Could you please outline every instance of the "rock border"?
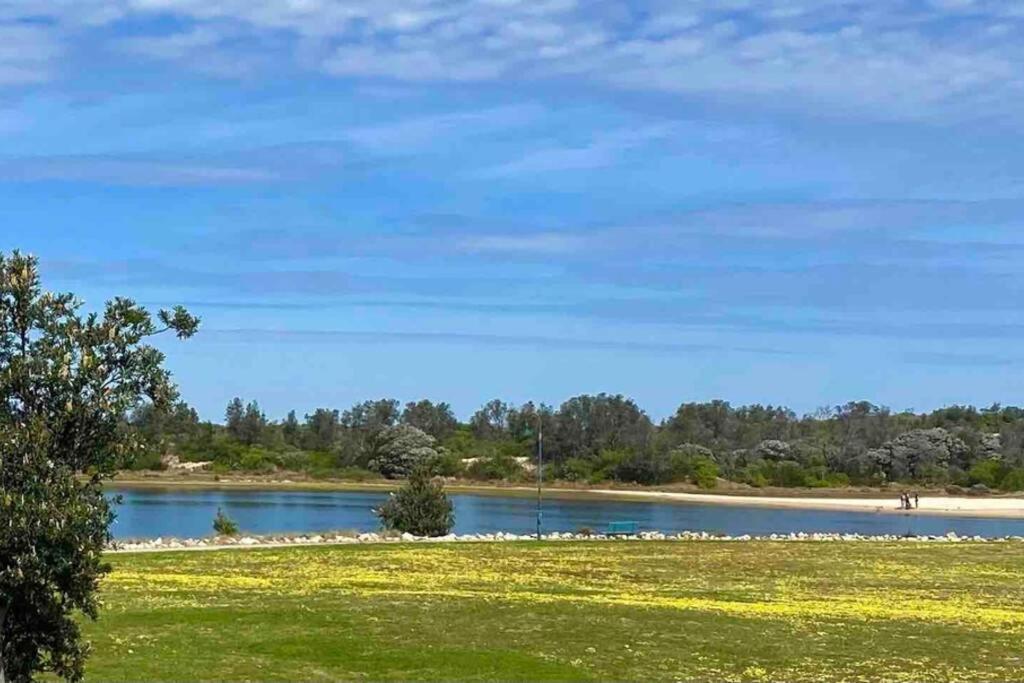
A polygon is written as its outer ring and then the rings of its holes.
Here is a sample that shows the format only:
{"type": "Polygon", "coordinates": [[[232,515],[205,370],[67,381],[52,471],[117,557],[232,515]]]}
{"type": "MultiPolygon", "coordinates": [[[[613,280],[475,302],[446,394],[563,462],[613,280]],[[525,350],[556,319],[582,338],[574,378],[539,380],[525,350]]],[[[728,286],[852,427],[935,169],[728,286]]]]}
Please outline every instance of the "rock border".
{"type": "MultiPolygon", "coordinates": [[[[298,546],[404,543],[452,543],[536,541],[536,535],[501,532],[484,534],[450,534],[438,537],[421,537],[406,533],[400,534],[373,532],[325,532],[323,533],[255,535],[231,537],[220,536],[203,538],[164,538],[116,541],[108,545],[107,552],[128,552],[298,546]]],[[[941,543],[960,542],[995,543],[1024,541],[1024,536],[985,537],[981,536],[960,536],[953,532],[943,535],[914,536],[900,535],[870,535],[817,532],[796,532],[787,534],[751,535],[730,536],[694,531],[667,533],[652,531],[629,535],[616,535],[557,532],[542,535],[542,541],[704,541],[727,542],[774,541],[849,542],[937,542],[941,543]]]]}

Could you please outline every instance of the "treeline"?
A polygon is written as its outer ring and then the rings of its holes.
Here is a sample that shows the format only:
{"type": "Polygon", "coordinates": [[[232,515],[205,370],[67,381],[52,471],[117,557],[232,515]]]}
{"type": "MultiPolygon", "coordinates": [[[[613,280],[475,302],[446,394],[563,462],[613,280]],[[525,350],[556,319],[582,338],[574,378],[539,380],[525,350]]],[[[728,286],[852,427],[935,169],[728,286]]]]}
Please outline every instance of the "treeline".
{"type": "Polygon", "coordinates": [[[661,484],[687,481],[711,489],[723,479],[753,486],[812,487],[898,483],[1011,490],[1024,489],[1024,409],[996,405],[985,409],[957,405],[927,413],[895,412],[868,402],[853,402],[800,417],[785,407],[755,405],[735,407],[724,401],[682,404],[673,416],[656,424],[633,400],[619,395],[574,396],[557,408],[531,402],[516,407],[498,399],[485,404],[466,424],[459,421],[448,404],[426,400],[404,404],[390,399],[361,402],[346,410],[322,408],[300,418],[292,411],[281,421],[269,420],[256,402],[235,398],[228,404],[223,425],[200,421],[195,411],[182,402],[165,414],[143,406],[127,419],[148,447],[134,466],[156,468],[171,454],[183,461],[211,461],[216,471],[302,471],[318,477],[403,477],[419,462],[429,462],[438,475],[484,479],[532,479],[538,432],[543,432],[546,478],[595,483],[610,481],[661,484]]]}

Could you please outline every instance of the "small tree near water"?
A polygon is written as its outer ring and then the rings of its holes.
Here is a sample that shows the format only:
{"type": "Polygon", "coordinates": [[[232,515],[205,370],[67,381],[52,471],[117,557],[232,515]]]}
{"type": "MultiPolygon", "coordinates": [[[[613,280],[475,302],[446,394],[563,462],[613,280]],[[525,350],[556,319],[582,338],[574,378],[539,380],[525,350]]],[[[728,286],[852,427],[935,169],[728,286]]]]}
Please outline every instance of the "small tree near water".
{"type": "Polygon", "coordinates": [[[146,398],[159,410],[173,404],[176,396],[160,352],[146,343],[146,339],[167,330],[184,339],[195,333],[199,323],[182,308],[159,312],[159,326],[144,309],[125,299],[113,299],[101,313],[80,314],[80,302],[70,295],[42,292],[35,259],[15,253],[9,256],[0,254],[0,604],[0,681],[30,681],[37,672],[50,671],[67,680],[81,680],[88,647],[81,639],[76,612],[95,619],[98,609],[96,594],[99,579],[108,569],[102,558],[113,516],[101,483],[143,447],[125,427],[125,417],[146,398]]]}
{"type": "Polygon", "coordinates": [[[223,512],[222,508],[218,508],[217,513],[213,521],[213,528],[218,535],[223,536],[236,536],[239,532],[239,528],[237,523],[223,512]]]}
{"type": "Polygon", "coordinates": [[[442,485],[431,478],[429,466],[423,465],[414,470],[405,484],[375,511],[385,528],[420,536],[443,536],[450,532],[454,524],[453,506],[442,485]]]}

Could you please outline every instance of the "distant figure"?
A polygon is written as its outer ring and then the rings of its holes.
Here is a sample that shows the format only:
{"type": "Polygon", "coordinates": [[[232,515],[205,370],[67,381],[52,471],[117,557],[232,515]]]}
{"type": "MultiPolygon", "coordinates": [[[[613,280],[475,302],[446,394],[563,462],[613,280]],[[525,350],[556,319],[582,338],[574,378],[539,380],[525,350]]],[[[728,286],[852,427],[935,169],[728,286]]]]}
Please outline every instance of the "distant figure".
{"type": "Polygon", "coordinates": [[[919,507],[919,497],[917,492],[915,491],[913,495],[914,501],[914,507],[915,509],[919,507]]]}

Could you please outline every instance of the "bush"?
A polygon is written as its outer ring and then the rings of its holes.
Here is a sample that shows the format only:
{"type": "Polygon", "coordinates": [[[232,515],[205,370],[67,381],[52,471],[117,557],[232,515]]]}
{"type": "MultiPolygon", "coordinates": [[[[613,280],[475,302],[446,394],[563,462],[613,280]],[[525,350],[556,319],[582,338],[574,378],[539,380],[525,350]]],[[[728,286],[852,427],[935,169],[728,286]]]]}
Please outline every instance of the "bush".
{"type": "Polygon", "coordinates": [[[465,473],[465,466],[460,457],[455,453],[444,451],[435,461],[433,470],[436,475],[447,477],[458,477],[465,473]]]}
{"type": "Polygon", "coordinates": [[[717,464],[709,458],[701,457],[694,464],[693,482],[701,489],[712,489],[716,487],[719,470],[717,464]]]}
{"type": "Polygon", "coordinates": [[[128,463],[128,469],[137,471],[140,470],[165,470],[166,466],[159,451],[151,449],[139,454],[128,463]]]}
{"type": "Polygon", "coordinates": [[[979,484],[991,489],[998,487],[1005,473],[1005,466],[1001,461],[993,459],[978,461],[972,466],[968,472],[969,483],[973,486],[979,484]]]}
{"type": "Polygon", "coordinates": [[[583,458],[570,458],[562,463],[559,469],[558,476],[569,481],[589,481],[594,474],[594,468],[591,462],[583,458]]]}
{"type": "Polygon", "coordinates": [[[614,469],[614,478],[620,481],[629,482],[645,485],[653,485],[665,483],[671,479],[668,460],[664,457],[651,453],[630,453],[623,458],[614,469]]]}
{"type": "Polygon", "coordinates": [[[397,492],[393,493],[383,505],[375,511],[385,529],[421,536],[443,536],[450,532],[454,524],[453,507],[441,484],[432,480],[428,466],[420,466],[413,471],[408,480],[397,492]]]}
{"type": "Polygon", "coordinates": [[[480,458],[471,464],[467,469],[467,473],[470,478],[478,480],[501,480],[522,478],[523,468],[512,456],[499,454],[493,456],[480,458]]]}
{"type": "Polygon", "coordinates": [[[1009,491],[1020,491],[1024,490],[1024,468],[1016,468],[1009,471],[1003,478],[999,486],[1002,490],[1009,491]]]}
{"type": "Polygon", "coordinates": [[[234,536],[239,534],[239,528],[236,522],[229,517],[218,507],[217,513],[213,521],[213,528],[216,533],[221,536],[234,536]]]}

